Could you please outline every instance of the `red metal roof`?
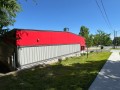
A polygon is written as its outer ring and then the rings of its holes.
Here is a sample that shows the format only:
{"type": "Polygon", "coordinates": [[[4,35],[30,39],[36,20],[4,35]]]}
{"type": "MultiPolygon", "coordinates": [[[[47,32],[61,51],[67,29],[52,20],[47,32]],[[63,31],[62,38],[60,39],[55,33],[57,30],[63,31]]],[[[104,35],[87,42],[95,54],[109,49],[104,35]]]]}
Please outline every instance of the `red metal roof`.
{"type": "Polygon", "coordinates": [[[45,45],[51,45],[66,44],[80,44],[81,46],[85,46],[85,39],[82,37],[70,32],[56,31],[51,31],[37,30],[21,29],[15,29],[16,34],[15,32],[15,34],[17,39],[16,42],[16,46],[30,46],[45,45]]]}

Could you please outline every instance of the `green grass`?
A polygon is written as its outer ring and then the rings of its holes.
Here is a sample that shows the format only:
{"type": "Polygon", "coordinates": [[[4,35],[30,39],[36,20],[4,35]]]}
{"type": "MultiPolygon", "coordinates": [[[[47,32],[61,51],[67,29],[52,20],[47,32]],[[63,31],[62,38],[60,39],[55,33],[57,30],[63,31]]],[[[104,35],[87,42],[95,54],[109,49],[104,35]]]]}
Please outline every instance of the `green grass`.
{"type": "Polygon", "coordinates": [[[87,90],[88,88],[95,78],[99,71],[102,67],[108,58],[111,53],[109,52],[103,52],[96,54],[97,53],[93,53],[89,54],[89,58],[85,58],[87,57],[85,56],[70,58],[65,60],[60,63],[57,63],[53,65],[48,66],[43,68],[37,67],[30,69],[18,72],[17,75],[12,75],[1,77],[0,78],[0,90],[87,90]]]}

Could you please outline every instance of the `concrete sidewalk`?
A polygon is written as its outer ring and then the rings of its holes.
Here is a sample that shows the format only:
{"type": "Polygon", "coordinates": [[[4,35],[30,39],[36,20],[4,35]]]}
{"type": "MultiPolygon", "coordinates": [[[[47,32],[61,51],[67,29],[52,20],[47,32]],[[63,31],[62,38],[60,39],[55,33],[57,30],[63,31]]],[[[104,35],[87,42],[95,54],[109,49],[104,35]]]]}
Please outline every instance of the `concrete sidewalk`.
{"type": "Polygon", "coordinates": [[[111,52],[113,52],[106,63],[101,70],[92,84],[89,89],[90,90],[120,90],[120,53],[119,55],[120,50],[111,50],[111,52]]]}

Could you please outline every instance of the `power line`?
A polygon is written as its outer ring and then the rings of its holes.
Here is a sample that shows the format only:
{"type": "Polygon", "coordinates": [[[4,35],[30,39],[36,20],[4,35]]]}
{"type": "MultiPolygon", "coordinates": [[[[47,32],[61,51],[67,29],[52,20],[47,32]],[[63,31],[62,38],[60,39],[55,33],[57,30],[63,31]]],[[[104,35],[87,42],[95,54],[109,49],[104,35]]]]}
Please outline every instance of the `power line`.
{"type": "MultiPolygon", "coordinates": [[[[112,30],[113,30],[113,28],[111,24],[107,14],[102,0],[101,1],[102,7],[104,12],[109,25],[112,30]]],[[[114,43],[114,47],[115,49],[116,42],[115,37],[117,37],[117,31],[114,30],[114,41],[115,39],[114,43]]]]}
{"type": "Polygon", "coordinates": [[[105,15],[109,25],[113,31],[113,29],[109,19],[107,14],[102,0],[101,1],[101,2],[105,15]]]}
{"type": "MultiPolygon", "coordinates": [[[[95,0],[96,3],[99,9],[104,20],[107,25],[110,29],[112,29],[111,26],[111,25],[108,20],[108,18],[107,20],[105,16],[104,15],[105,11],[104,14],[97,0],[95,0]]],[[[105,9],[104,8],[104,10],[105,10],[105,9]]]]}

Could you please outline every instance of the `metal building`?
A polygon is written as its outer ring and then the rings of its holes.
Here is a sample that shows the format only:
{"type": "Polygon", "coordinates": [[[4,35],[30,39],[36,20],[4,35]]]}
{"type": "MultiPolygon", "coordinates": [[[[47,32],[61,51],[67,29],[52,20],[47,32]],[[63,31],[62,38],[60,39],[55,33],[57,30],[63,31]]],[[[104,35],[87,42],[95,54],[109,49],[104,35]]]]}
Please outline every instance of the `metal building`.
{"type": "Polygon", "coordinates": [[[85,48],[85,39],[82,37],[70,32],[56,31],[35,30],[24,29],[15,29],[5,34],[3,39],[5,43],[4,44],[6,45],[0,45],[0,55],[5,56],[1,58],[0,57],[0,61],[2,61],[9,66],[10,69],[19,69],[28,67],[36,65],[45,63],[49,63],[53,61],[58,61],[56,60],[62,59],[66,57],[72,57],[70,56],[80,55],[81,50],[84,50],[85,48]],[[4,51],[6,48],[6,52],[4,51]],[[5,52],[6,54],[2,53],[5,52]]]}

